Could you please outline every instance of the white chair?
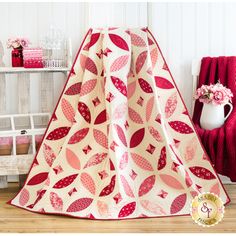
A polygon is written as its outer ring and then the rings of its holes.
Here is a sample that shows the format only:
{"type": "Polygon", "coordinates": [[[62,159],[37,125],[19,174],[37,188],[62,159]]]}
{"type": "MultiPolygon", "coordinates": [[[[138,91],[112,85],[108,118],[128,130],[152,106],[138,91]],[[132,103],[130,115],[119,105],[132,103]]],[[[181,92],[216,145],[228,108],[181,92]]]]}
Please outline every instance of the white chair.
{"type": "MultiPolygon", "coordinates": [[[[197,88],[199,75],[200,73],[201,63],[201,59],[193,59],[192,62],[192,73],[193,85],[192,90],[192,94],[193,96],[197,88]]],[[[219,176],[221,180],[224,184],[236,184],[236,182],[231,182],[231,181],[228,177],[220,175],[219,176]]],[[[195,100],[193,99],[192,105],[192,109],[191,114],[193,116],[195,100]]]]}

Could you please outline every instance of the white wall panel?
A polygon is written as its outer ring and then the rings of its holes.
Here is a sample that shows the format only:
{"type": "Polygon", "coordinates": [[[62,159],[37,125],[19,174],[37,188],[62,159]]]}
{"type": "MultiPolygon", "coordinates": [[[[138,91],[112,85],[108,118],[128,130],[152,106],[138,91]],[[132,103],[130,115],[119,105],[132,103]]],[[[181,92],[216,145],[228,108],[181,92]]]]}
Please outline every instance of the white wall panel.
{"type": "Polygon", "coordinates": [[[234,2],[228,2],[224,7],[224,30],[223,34],[224,33],[222,37],[224,38],[224,42],[225,52],[226,55],[236,55],[236,32],[235,28],[236,20],[236,3],[234,2]]]}
{"type": "Polygon", "coordinates": [[[191,102],[192,98],[191,93],[192,86],[191,69],[191,65],[192,59],[197,58],[199,59],[205,56],[220,56],[224,55],[228,56],[232,55],[236,55],[236,31],[234,26],[236,21],[236,3],[230,2],[208,2],[186,3],[149,3],[148,9],[149,23],[150,28],[156,36],[178,85],[188,108],[191,109],[191,102]]]}
{"type": "MultiPolygon", "coordinates": [[[[2,26],[1,31],[5,33],[4,34],[0,34],[1,35],[0,42],[0,66],[5,66],[5,64],[7,63],[7,59],[8,57],[4,54],[6,54],[5,49],[6,34],[8,34],[8,30],[9,30],[8,26],[5,24],[3,25],[2,26]]],[[[0,114],[5,113],[7,112],[6,107],[6,92],[5,88],[6,86],[6,82],[5,75],[0,75],[0,99],[0,114]]],[[[1,16],[7,19],[8,13],[8,4],[2,4],[1,11],[1,16]]]]}
{"type": "MultiPolygon", "coordinates": [[[[134,27],[143,26],[147,26],[147,3],[90,3],[81,3],[77,2],[71,3],[56,3],[52,2],[48,3],[25,3],[0,3],[0,40],[3,45],[3,61],[6,66],[11,66],[11,50],[6,49],[6,42],[9,37],[18,36],[28,37],[32,43],[32,46],[37,46],[41,39],[49,29],[51,25],[60,28],[67,36],[71,38],[74,58],[83,38],[89,27],[125,26],[134,27]]],[[[23,105],[29,107],[31,112],[37,112],[49,105],[39,103],[50,99],[55,105],[65,82],[62,75],[56,74],[54,75],[50,74],[41,76],[48,77],[41,80],[40,75],[32,74],[29,78],[24,78],[30,81],[30,92],[29,103],[23,105]],[[50,97],[44,99],[40,98],[41,94],[38,88],[46,86],[50,91],[46,92],[50,97]]],[[[6,113],[15,113],[19,112],[18,103],[17,75],[8,75],[6,79],[6,95],[0,93],[0,98],[2,102],[1,107],[6,106],[6,113]],[[2,99],[6,96],[6,102],[2,99]]]]}
{"type": "MultiPolygon", "coordinates": [[[[10,66],[10,50],[6,49],[5,43],[8,37],[15,36],[22,36],[29,37],[32,42],[32,46],[37,45],[40,39],[45,33],[51,25],[61,28],[69,38],[71,36],[74,57],[81,43],[83,37],[89,27],[123,26],[132,27],[139,27],[148,26],[155,35],[183,96],[189,109],[191,106],[191,90],[192,86],[191,69],[191,62],[193,58],[200,58],[204,56],[236,55],[236,31],[234,27],[236,20],[236,3],[232,2],[213,2],[207,3],[203,2],[195,3],[172,3],[118,2],[94,3],[90,2],[86,3],[75,2],[65,3],[61,2],[39,3],[0,3],[0,40],[4,47],[3,61],[5,65],[10,66]]],[[[17,104],[17,77],[13,75],[6,78],[6,113],[13,113],[18,111],[17,104]]],[[[38,111],[41,107],[39,98],[40,76],[32,75],[30,79],[30,110],[34,112],[38,111]]],[[[53,75],[54,105],[64,84],[62,77],[53,75]]]]}
{"type": "Polygon", "coordinates": [[[207,56],[209,53],[209,43],[210,45],[209,36],[209,27],[210,29],[208,17],[209,13],[208,6],[210,4],[202,2],[201,4],[196,4],[196,11],[194,27],[192,27],[195,31],[196,39],[195,37],[196,44],[195,49],[197,59],[198,57],[207,56]]]}
{"type": "Polygon", "coordinates": [[[180,83],[181,74],[182,70],[181,66],[182,60],[182,9],[182,5],[177,3],[169,3],[167,7],[168,12],[167,21],[168,21],[167,30],[168,37],[167,38],[167,54],[166,56],[167,62],[172,73],[176,81],[176,82],[179,86],[180,91],[183,91],[182,88],[183,83],[180,83]],[[169,48],[173,48],[170,51],[169,48]]]}
{"type": "Polygon", "coordinates": [[[167,55],[168,39],[168,32],[167,28],[168,24],[168,4],[164,3],[150,3],[152,4],[148,4],[148,26],[156,37],[158,43],[161,47],[161,49],[164,55],[167,55]]]}
{"type": "MultiPolygon", "coordinates": [[[[196,12],[196,4],[194,3],[190,3],[188,4],[183,4],[182,7],[182,38],[181,40],[182,44],[181,53],[181,66],[180,79],[179,77],[178,83],[183,96],[183,100],[188,101],[188,107],[190,104],[190,99],[188,99],[192,97],[192,90],[188,88],[192,88],[192,81],[191,77],[188,76],[191,75],[191,65],[189,62],[193,59],[193,55],[196,55],[196,34],[197,34],[196,30],[194,26],[195,26],[196,12]]],[[[171,62],[171,57],[170,60],[171,62]]]]}

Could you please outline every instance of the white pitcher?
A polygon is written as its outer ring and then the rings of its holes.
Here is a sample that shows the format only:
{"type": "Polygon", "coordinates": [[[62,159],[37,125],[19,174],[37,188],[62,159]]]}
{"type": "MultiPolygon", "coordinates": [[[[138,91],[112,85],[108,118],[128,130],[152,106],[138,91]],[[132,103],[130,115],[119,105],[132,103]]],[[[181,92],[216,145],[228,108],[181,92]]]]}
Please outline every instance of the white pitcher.
{"type": "Polygon", "coordinates": [[[230,103],[228,103],[220,105],[216,105],[204,103],[203,106],[203,107],[200,120],[200,124],[203,129],[210,130],[221,127],[229,116],[233,109],[233,105],[230,103]],[[225,118],[224,113],[224,107],[225,105],[229,105],[230,106],[230,110],[226,116],[225,118]]]}

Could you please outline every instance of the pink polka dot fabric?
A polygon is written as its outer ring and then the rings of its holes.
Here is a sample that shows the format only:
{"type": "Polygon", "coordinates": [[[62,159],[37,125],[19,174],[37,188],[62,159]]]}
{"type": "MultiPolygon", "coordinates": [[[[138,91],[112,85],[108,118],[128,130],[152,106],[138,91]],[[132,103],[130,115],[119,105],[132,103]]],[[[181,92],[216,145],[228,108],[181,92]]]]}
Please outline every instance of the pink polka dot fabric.
{"type": "Polygon", "coordinates": [[[219,179],[203,149],[190,118],[163,56],[154,38],[148,29],[104,28],[106,29],[90,29],[82,44],[63,91],[56,107],[40,148],[35,158],[24,186],[18,194],[8,203],[30,211],[46,214],[54,214],[93,219],[119,219],[170,216],[189,214],[191,201],[193,197],[202,192],[213,192],[221,197],[225,204],[230,201],[219,179]]]}

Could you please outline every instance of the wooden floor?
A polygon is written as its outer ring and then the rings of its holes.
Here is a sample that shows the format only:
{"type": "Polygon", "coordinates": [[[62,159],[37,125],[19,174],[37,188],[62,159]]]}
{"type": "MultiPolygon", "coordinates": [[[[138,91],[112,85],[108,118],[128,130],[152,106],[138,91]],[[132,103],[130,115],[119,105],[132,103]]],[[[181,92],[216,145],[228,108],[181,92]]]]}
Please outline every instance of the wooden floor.
{"type": "Polygon", "coordinates": [[[101,232],[99,233],[108,232],[116,233],[121,232],[181,232],[236,232],[236,185],[227,185],[225,186],[231,199],[231,203],[226,208],[225,216],[222,222],[215,226],[210,228],[204,228],[194,223],[190,216],[189,216],[143,219],[139,219],[116,221],[104,221],[82,220],[73,218],[58,216],[43,215],[30,212],[5,204],[5,202],[12,198],[18,190],[16,184],[10,184],[9,188],[4,190],[0,190],[0,232],[78,232],[101,232]]]}

